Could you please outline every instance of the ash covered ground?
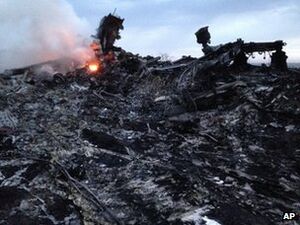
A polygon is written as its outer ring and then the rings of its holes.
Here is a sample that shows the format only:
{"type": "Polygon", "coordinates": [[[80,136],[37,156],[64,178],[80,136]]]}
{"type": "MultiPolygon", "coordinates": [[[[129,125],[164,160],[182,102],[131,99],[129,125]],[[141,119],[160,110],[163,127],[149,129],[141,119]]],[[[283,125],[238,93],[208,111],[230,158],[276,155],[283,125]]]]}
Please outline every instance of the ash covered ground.
{"type": "Polygon", "coordinates": [[[198,71],[199,60],[187,57],[175,62],[163,62],[156,58],[138,56],[123,51],[121,59],[106,73],[92,78],[81,69],[49,79],[42,79],[40,73],[32,77],[24,75],[13,76],[0,82],[0,200],[0,225],[30,225],[129,224],[140,225],[144,224],[251,225],[281,224],[283,212],[300,211],[300,71],[294,68],[284,72],[264,67],[250,66],[244,69],[214,66],[198,71]]]}

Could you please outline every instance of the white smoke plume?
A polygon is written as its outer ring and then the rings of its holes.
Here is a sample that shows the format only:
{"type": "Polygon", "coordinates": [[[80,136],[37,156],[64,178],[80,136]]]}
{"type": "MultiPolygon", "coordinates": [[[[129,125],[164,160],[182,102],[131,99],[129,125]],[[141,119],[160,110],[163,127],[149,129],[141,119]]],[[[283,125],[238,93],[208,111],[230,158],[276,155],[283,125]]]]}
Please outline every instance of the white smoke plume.
{"type": "Polygon", "coordinates": [[[89,27],[87,22],[77,16],[72,7],[66,0],[0,0],[0,71],[11,68],[24,66],[64,57],[71,57],[83,61],[89,58],[92,54],[89,48],[89,40],[85,39],[89,37],[89,27]]]}

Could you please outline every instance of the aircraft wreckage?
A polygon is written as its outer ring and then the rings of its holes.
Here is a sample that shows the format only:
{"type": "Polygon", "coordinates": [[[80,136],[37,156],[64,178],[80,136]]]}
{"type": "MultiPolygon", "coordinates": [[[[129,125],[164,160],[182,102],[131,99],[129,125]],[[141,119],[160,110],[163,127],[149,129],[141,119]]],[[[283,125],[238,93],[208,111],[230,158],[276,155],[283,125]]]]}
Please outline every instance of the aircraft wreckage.
{"type": "Polygon", "coordinates": [[[175,61],[164,61],[157,57],[142,57],[113,46],[119,36],[119,30],[123,28],[123,20],[111,14],[102,21],[92,44],[96,56],[91,61],[77,67],[69,60],[56,60],[23,68],[7,70],[0,78],[0,225],[7,225],[55,225],[130,224],[135,225],[162,224],[185,225],[189,224],[246,225],[268,225],[281,224],[285,212],[299,212],[300,186],[300,120],[300,70],[287,68],[286,55],[282,50],[284,41],[261,43],[245,43],[241,40],[218,46],[209,46],[210,36],[207,26],[196,32],[197,42],[203,45],[204,56],[200,58],[184,57],[175,61]],[[248,65],[247,60],[249,53],[272,51],[271,67],[248,65]],[[65,67],[73,69],[64,72],[65,67]]]}

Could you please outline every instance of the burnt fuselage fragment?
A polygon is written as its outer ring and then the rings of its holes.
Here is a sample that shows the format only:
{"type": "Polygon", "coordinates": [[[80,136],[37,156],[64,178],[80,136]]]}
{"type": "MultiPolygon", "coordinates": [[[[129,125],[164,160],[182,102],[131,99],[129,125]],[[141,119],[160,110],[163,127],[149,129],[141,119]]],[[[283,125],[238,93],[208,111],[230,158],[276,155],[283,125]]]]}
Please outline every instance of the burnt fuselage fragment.
{"type": "Polygon", "coordinates": [[[208,26],[199,29],[195,34],[197,39],[197,43],[202,44],[203,47],[202,50],[205,56],[210,56],[217,59],[220,59],[220,54],[225,53],[223,52],[229,51],[235,48],[236,50],[233,56],[233,61],[236,66],[243,66],[247,65],[248,56],[246,55],[251,55],[256,52],[261,53],[269,52],[273,52],[271,56],[271,66],[277,69],[283,70],[287,70],[287,61],[286,63],[287,58],[286,53],[281,49],[287,44],[280,40],[272,42],[252,42],[246,43],[241,39],[239,39],[235,42],[222,45],[214,46],[210,46],[209,44],[211,41],[211,36],[208,30],[208,26]]]}

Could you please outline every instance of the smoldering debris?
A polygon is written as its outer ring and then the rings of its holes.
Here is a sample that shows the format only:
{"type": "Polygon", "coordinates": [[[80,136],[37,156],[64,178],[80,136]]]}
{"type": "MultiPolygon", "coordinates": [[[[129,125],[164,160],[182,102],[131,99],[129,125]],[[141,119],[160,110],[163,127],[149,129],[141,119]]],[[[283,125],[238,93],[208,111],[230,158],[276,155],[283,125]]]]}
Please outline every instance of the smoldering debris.
{"type": "Polygon", "coordinates": [[[280,71],[276,69],[252,66],[242,69],[226,66],[222,69],[209,65],[205,71],[197,74],[198,59],[186,58],[174,63],[161,61],[151,57],[143,57],[122,51],[119,55],[120,60],[105,74],[93,77],[82,70],[75,70],[63,76],[63,82],[48,82],[47,86],[25,81],[22,75],[3,79],[1,83],[1,133],[0,194],[4,200],[0,209],[1,224],[17,224],[16,219],[32,224],[199,224],[212,220],[219,224],[274,224],[280,224],[282,212],[298,210],[300,172],[299,167],[299,91],[299,70],[280,71]],[[205,206],[206,210],[196,210],[205,206]]]}
{"type": "Polygon", "coordinates": [[[283,212],[299,211],[300,185],[300,121],[300,69],[287,69],[283,63],[286,57],[278,57],[271,67],[249,65],[241,55],[247,46],[253,51],[263,47],[265,51],[271,51],[278,45],[280,53],[283,42],[275,42],[246,45],[241,40],[211,49],[203,58],[184,57],[174,62],[162,60],[158,57],[142,57],[115,47],[112,51],[97,55],[99,70],[89,71],[89,66],[73,67],[65,72],[59,72],[53,63],[49,63],[6,71],[0,78],[0,199],[0,225],[21,224],[175,224],[233,224],[256,225],[281,224],[283,212]]]}

